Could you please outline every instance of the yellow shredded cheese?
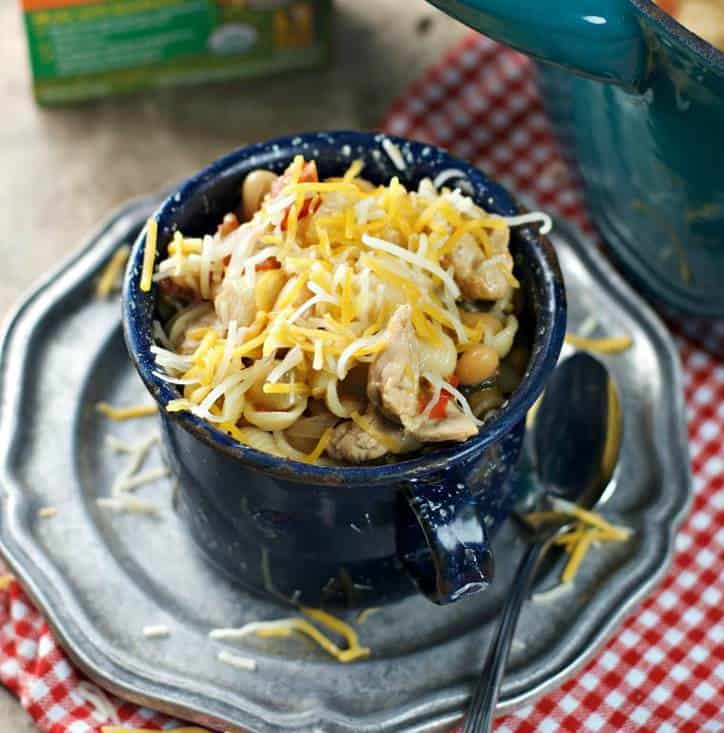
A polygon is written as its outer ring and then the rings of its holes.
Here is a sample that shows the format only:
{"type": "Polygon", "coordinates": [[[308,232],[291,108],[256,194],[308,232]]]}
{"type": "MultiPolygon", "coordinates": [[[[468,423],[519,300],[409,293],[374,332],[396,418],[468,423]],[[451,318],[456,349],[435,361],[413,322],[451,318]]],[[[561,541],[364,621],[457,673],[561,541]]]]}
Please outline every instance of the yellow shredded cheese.
{"type": "Polygon", "coordinates": [[[151,288],[156,252],[158,227],[157,222],[154,217],[148,219],[146,230],[146,236],[143,259],[143,263],[140,284],[140,289],[145,292],[149,292],[151,288]]]}
{"type": "Polygon", "coordinates": [[[123,245],[116,250],[111,258],[102,272],[96,286],[96,296],[100,298],[105,298],[117,287],[121,272],[126,263],[131,248],[127,245],[123,245]]]}
{"type": "Polygon", "coordinates": [[[346,641],[346,648],[341,648],[331,639],[307,619],[299,616],[268,621],[251,622],[238,629],[215,629],[209,634],[210,638],[220,640],[237,640],[253,634],[262,638],[288,638],[295,632],[305,635],[338,661],[342,663],[349,663],[369,656],[371,652],[369,648],[360,645],[358,636],[352,627],[341,620],[321,610],[301,607],[302,613],[339,635],[346,641]]]}
{"type": "Polygon", "coordinates": [[[371,607],[362,610],[358,615],[357,620],[357,624],[360,625],[364,624],[371,616],[379,612],[381,609],[377,607],[371,607]]]}
{"type": "Polygon", "coordinates": [[[572,517],[571,528],[553,537],[553,544],[565,550],[569,557],[561,576],[561,583],[566,584],[572,582],[593,543],[600,541],[625,541],[631,536],[631,530],[613,525],[597,513],[561,499],[553,499],[553,511],[532,512],[523,517],[532,527],[539,527],[553,521],[560,521],[562,516],[572,517]]]}
{"type": "Polygon", "coordinates": [[[633,343],[633,339],[628,336],[601,338],[592,338],[581,336],[570,332],[565,335],[565,342],[577,348],[593,352],[604,353],[620,353],[630,348],[633,343]]]}
{"type": "Polygon", "coordinates": [[[306,456],[306,460],[311,463],[315,462],[319,459],[329,443],[331,439],[333,431],[333,427],[328,427],[322,434],[315,448],[306,456]]]}
{"type": "Polygon", "coordinates": [[[562,573],[561,580],[564,584],[571,582],[578,570],[595,537],[595,532],[588,530],[580,536],[570,552],[570,558],[562,573]]]}
{"type": "Polygon", "coordinates": [[[387,448],[390,452],[397,453],[400,449],[400,445],[392,438],[374,429],[374,428],[367,418],[361,415],[357,411],[353,411],[350,416],[355,423],[365,432],[375,439],[379,443],[387,448]]]}
{"type": "Polygon", "coordinates": [[[273,384],[265,383],[262,389],[265,394],[276,395],[308,395],[311,391],[307,385],[298,383],[277,383],[273,384]]]}
{"type": "Polygon", "coordinates": [[[99,402],[95,405],[97,411],[110,419],[119,421],[155,415],[157,411],[156,405],[144,405],[124,407],[117,407],[105,402],[99,402]]]}
{"type": "Polygon", "coordinates": [[[13,581],[14,583],[15,577],[11,574],[5,574],[0,576],[0,590],[6,590],[10,586],[13,581]]]}

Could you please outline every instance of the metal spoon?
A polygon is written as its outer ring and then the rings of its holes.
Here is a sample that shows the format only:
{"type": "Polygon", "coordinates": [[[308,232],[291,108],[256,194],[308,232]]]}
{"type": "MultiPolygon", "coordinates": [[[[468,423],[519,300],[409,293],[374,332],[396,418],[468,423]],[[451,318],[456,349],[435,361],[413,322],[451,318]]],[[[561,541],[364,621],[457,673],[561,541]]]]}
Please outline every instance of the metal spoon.
{"type": "MultiPolygon", "coordinates": [[[[579,352],[560,363],[546,387],[544,395],[532,415],[532,448],[534,465],[543,490],[537,509],[550,511],[552,498],[561,498],[590,509],[598,502],[609,485],[618,459],[622,433],[622,417],[617,390],[606,368],[600,361],[585,353],[579,352]]],[[[519,564],[510,593],[507,598],[494,642],[490,648],[484,668],[474,693],[462,733],[482,733],[490,730],[506,663],[520,611],[540,562],[550,547],[554,537],[566,527],[570,520],[563,518],[538,529],[519,564]]]]}

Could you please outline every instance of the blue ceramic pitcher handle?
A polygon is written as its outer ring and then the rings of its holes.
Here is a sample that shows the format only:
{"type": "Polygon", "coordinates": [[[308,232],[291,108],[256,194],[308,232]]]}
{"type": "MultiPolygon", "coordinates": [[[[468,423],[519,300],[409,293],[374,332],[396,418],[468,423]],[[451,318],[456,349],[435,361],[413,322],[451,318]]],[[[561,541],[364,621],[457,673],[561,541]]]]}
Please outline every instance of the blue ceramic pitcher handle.
{"type": "Polygon", "coordinates": [[[406,570],[423,594],[439,605],[451,603],[466,595],[480,591],[488,585],[493,575],[493,558],[483,517],[478,503],[458,476],[451,472],[438,482],[410,480],[403,488],[402,499],[411,510],[409,521],[398,526],[400,555],[406,570]]]}
{"type": "Polygon", "coordinates": [[[637,87],[644,78],[647,58],[647,49],[637,17],[637,12],[631,0],[429,0],[433,5],[477,30],[530,56],[562,66],[585,76],[633,88],[637,87]]]}

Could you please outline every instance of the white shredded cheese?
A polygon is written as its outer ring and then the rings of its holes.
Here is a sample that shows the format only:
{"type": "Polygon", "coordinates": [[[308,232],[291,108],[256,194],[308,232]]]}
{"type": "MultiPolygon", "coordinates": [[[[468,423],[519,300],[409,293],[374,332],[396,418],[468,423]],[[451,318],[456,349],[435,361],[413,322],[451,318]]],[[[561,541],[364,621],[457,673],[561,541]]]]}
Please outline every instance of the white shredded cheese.
{"type": "Polygon", "coordinates": [[[154,345],[149,349],[154,355],[156,364],[165,369],[173,369],[179,371],[185,372],[192,366],[193,360],[191,356],[178,354],[158,346],[154,345]]]}
{"type": "Polygon", "coordinates": [[[445,381],[443,381],[442,388],[453,396],[457,404],[475,425],[479,426],[484,423],[476,417],[472,411],[468,402],[464,395],[452,385],[445,381]]]}
{"type": "Polygon", "coordinates": [[[510,227],[528,225],[526,224],[541,223],[539,233],[544,235],[549,233],[553,227],[553,222],[551,217],[545,212],[532,212],[521,215],[508,217],[502,217],[510,227]]]}
{"type": "Polygon", "coordinates": [[[160,437],[157,433],[150,436],[133,448],[131,452],[131,458],[122,473],[117,477],[112,486],[111,493],[112,497],[117,497],[124,492],[124,485],[141,467],[152,446],[159,441],[160,437]]]}
{"type": "Polygon", "coordinates": [[[209,632],[209,638],[215,640],[239,640],[263,630],[278,628],[289,629],[289,619],[281,619],[277,620],[250,622],[238,628],[217,628],[209,632]]]}
{"type": "Polygon", "coordinates": [[[324,368],[324,354],[323,347],[324,349],[323,341],[319,338],[314,340],[314,355],[313,362],[312,366],[313,370],[320,371],[324,368]]]}
{"type": "Polygon", "coordinates": [[[170,631],[169,627],[163,624],[156,625],[143,626],[142,633],[145,638],[150,639],[166,638],[170,635],[170,631]]]}
{"type": "Polygon", "coordinates": [[[153,371],[152,374],[163,381],[176,385],[185,385],[196,384],[200,383],[200,378],[191,378],[185,379],[173,377],[169,376],[169,375],[159,371],[153,371]]]}
{"type": "Polygon", "coordinates": [[[407,167],[403,156],[398,146],[389,139],[385,138],[381,141],[381,146],[392,162],[397,170],[401,171],[405,171],[407,167]]]}
{"type": "Polygon", "coordinates": [[[272,384],[277,383],[284,375],[297,366],[303,361],[303,352],[299,346],[296,346],[289,350],[283,359],[275,368],[270,371],[266,381],[272,384]]]}
{"type": "Polygon", "coordinates": [[[433,392],[422,413],[425,418],[428,419],[432,410],[439,400],[443,386],[443,380],[439,375],[429,372],[422,373],[423,378],[427,380],[433,388],[433,392]]]}
{"type": "Polygon", "coordinates": [[[360,350],[375,346],[386,338],[386,334],[383,332],[367,337],[361,337],[354,341],[345,348],[338,359],[337,366],[337,376],[341,381],[345,378],[349,370],[348,363],[360,350]]]}
{"type": "Polygon", "coordinates": [[[105,497],[99,498],[95,501],[99,507],[106,508],[119,513],[131,513],[153,515],[158,514],[158,508],[149,502],[144,501],[130,494],[125,493],[115,497],[105,497]]]}
{"type": "Polygon", "coordinates": [[[163,467],[158,467],[141,473],[137,473],[129,477],[122,482],[120,486],[120,491],[132,491],[143,485],[157,481],[170,475],[169,469],[163,467]]]}
{"type": "Polygon", "coordinates": [[[441,280],[445,286],[453,295],[456,298],[460,297],[460,290],[451,275],[437,264],[407,249],[388,241],[363,233],[362,240],[364,244],[373,249],[383,251],[416,266],[433,274],[441,280]]]}
{"type": "Polygon", "coordinates": [[[466,173],[460,169],[449,168],[442,171],[433,179],[433,185],[436,189],[440,189],[447,181],[454,179],[461,179],[466,180],[467,178],[466,173]]]}
{"type": "Polygon", "coordinates": [[[257,663],[254,659],[232,654],[225,650],[220,650],[217,656],[218,660],[223,663],[241,670],[250,671],[255,671],[257,667],[257,663]]]}

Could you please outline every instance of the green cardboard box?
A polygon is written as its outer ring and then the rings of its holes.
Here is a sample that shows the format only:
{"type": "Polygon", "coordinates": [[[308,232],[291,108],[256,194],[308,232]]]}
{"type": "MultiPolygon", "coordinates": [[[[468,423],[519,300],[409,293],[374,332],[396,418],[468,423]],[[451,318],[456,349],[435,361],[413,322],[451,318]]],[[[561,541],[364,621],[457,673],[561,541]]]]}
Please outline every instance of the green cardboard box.
{"type": "Polygon", "coordinates": [[[36,99],[42,104],[58,104],[149,88],[232,79],[318,65],[327,59],[330,32],[331,0],[22,0],[36,99]]]}

